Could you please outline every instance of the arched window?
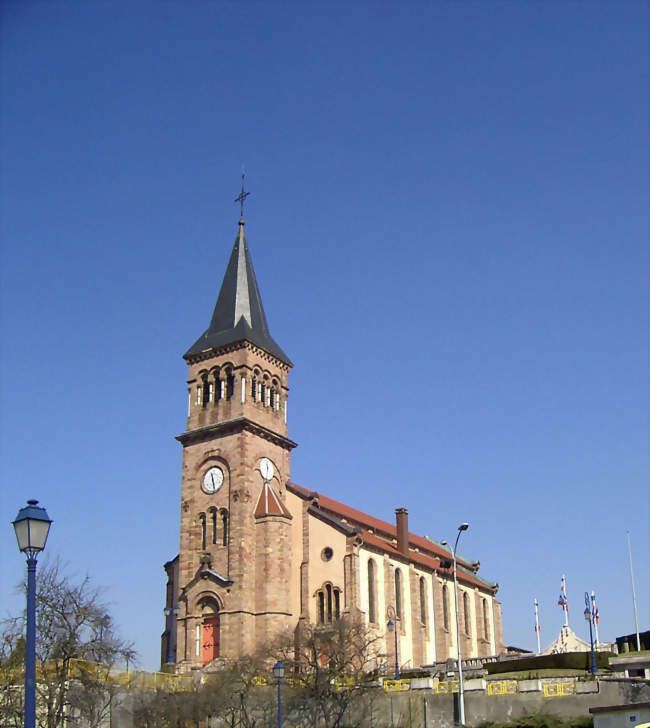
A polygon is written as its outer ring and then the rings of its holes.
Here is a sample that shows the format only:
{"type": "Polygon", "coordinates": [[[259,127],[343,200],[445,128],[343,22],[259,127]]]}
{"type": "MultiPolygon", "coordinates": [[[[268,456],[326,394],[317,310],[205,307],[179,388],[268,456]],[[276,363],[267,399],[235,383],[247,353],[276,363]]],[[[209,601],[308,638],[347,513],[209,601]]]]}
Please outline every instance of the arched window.
{"type": "Polygon", "coordinates": [[[213,507],[210,512],[211,518],[212,544],[217,545],[217,510],[213,507]]]}
{"type": "Polygon", "coordinates": [[[442,588],[442,593],[443,621],[443,625],[445,630],[449,630],[449,617],[448,594],[448,589],[446,583],[442,588]]]}
{"type": "Polygon", "coordinates": [[[368,562],[368,613],[370,622],[376,622],[376,612],[375,589],[375,566],[374,562],[371,558],[368,562]]]}
{"type": "Polygon", "coordinates": [[[422,624],[426,624],[427,618],[426,590],[426,585],[424,577],[420,577],[419,583],[420,609],[420,619],[422,624]]]}
{"type": "Polygon", "coordinates": [[[206,530],[207,529],[206,522],[206,516],[204,512],[199,515],[199,520],[201,528],[201,549],[204,550],[206,549],[206,540],[207,535],[206,530]]]}
{"type": "Polygon", "coordinates": [[[431,584],[431,612],[433,616],[434,614],[434,620],[435,622],[436,606],[435,585],[435,581],[432,577],[431,584]]]}
{"type": "Polygon", "coordinates": [[[227,509],[221,509],[220,513],[221,517],[222,546],[228,546],[228,513],[227,509]]]}
{"type": "Polygon", "coordinates": [[[470,635],[470,626],[469,603],[469,598],[466,592],[463,595],[463,611],[465,631],[466,635],[470,635]]]}
{"type": "Polygon", "coordinates": [[[333,587],[331,583],[326,583],[317,593],[317,597],[318,619],[319,623],[330,623],[336,620],[340,619],[340,589],[333,587]]]}
{"type": "Polygon", "coordinates": [[[398,619],[402,619],[402,582],[400,569],[396,568],[395,571],[395,606],[396,616],[398,619]]]}
{"type": "Polygon", "coordinates": [[[257,385],[258,383],[257,376],[254,374],[252,378],[251,385],[251,394],[253,402],[257,401],[257,385]]]}
{"type": "Polygon", "coordinates": [[[485,641],[489,640],[489,619],[488,612],[487,601],[484,597],[482,600],[483,624],[483,634],[485,641]]]}

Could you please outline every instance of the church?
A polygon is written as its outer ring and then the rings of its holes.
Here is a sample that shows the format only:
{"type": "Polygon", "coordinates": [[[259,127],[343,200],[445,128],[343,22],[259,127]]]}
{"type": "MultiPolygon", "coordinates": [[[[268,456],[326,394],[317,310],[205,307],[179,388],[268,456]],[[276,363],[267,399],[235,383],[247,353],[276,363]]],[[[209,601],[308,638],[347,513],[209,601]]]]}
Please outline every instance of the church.
{"type": "MultiPolygon", "coordinates": [[[[347,615],[361,620],[382,639],[384,662],[395,664],[395,645],[403,669],[431,664],[457,655],[453,572],[449,547],[409,532],[407,508],[396,508],[394,524],[377,518],[290,480],[290,459],[296,443],[288,437],[288,378],[293,363],[270,334],[244,230],[244,220],[240,218],[234,244],[208,328],[183,356],[188,366],[186,431],[176,438],[183,445],[179,554],[164,565],[167,576],[166,619],[161,648],[162,669],[182,674],[195,669],[215,669],[226,660],[249,654],[284,630],[298,633],[302,624],[325,625],[347,615]]],[[[457,559],[459,625],[462,658],[495,655],[504,650],[498,586],[478,576],[479,563],[457,559]]]]}

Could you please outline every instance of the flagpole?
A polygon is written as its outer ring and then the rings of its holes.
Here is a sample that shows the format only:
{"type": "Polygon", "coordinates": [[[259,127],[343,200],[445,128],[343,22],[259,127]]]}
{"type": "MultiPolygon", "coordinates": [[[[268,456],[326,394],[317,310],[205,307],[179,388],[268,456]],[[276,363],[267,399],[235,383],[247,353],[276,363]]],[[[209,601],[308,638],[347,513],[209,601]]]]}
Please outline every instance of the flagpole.
{"type": "Polygon", "coordinates": [[[569,625],[568,618],[568,602],[566,590],[566,579],[565,575],[562,575],[561,586],[562,592],[564,596],[564,607],[563,605],[565,616],[565,625],[568,629],[569,625]]]}
{"type": "Polygon", "coordinates": [[[538,655],[541,651],[540,638],[540,631],[538,611],[538,601],[535,597],[534,601],[535,611],[536,639],[537,637],[537,651],[538,655]]]}
{"type": "Polygon", "coordinates": [[[631,548],[630,537],[629,531],[626,531],[630,570],[632,589],[636,634],[637,652],[641,650],[639,631],[638,620],[637,605],[635,587],[631,548]]]}
{"type": "Polygon", "coordinates": [[[598,612],[596,604],[595,593],[594,591],[591,591],[591,597],[592,619],[594,624],[595,634],[595,645],[597,650],[599,646],[599,637],[598,620],[599,622],[598,612]]]}

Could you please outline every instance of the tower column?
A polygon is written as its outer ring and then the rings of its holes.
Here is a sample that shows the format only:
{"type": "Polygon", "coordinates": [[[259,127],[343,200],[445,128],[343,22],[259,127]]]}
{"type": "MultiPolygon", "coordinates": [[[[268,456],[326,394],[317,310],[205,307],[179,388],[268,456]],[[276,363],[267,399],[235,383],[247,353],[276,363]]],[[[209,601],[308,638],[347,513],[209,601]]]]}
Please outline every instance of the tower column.
{"type": "Polygon", "coordinates": [[[188,415],[186,431],[177,438],[183,446],[183,462],[180,517],[181,529],[178,562],[178,598],[185,606],[185,612],[177,621],[177,671],[200,667],[217,652],[227,659],[250,654],[256,649],[260,635],[266,639],[288,624],[289,598],[287,587],[291,560],[290,515],[282,502],[281,483],[274,492],[283,514],[266,513],[259,523],[254,512],[260,485],[260,460],[269,459],[282,474],[282,482],[289,479],[290,451],[296,445],[287,438],[287,423],[272,392],[287,391],[291,361],[270,335],[244,231],[244,222],[240,219],[236,238],[209,326],[183,356],[188,365],[188,415]]]}

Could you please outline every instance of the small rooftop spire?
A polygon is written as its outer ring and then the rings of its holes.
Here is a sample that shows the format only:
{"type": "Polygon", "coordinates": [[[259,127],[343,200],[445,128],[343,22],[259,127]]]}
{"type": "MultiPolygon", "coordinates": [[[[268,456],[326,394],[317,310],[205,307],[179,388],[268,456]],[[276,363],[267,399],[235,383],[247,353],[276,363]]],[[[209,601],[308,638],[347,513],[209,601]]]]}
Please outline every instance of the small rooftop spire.
{"type": "Polygon", "coordinates": [[[245,174],[243,166],[242,169],[242,182],[240,194],[236,197],[234,201],[240,203],[240,223],[243,223],[243,208],[245,199],[252,193],[245,191],[244,182],[245,174]]]}

